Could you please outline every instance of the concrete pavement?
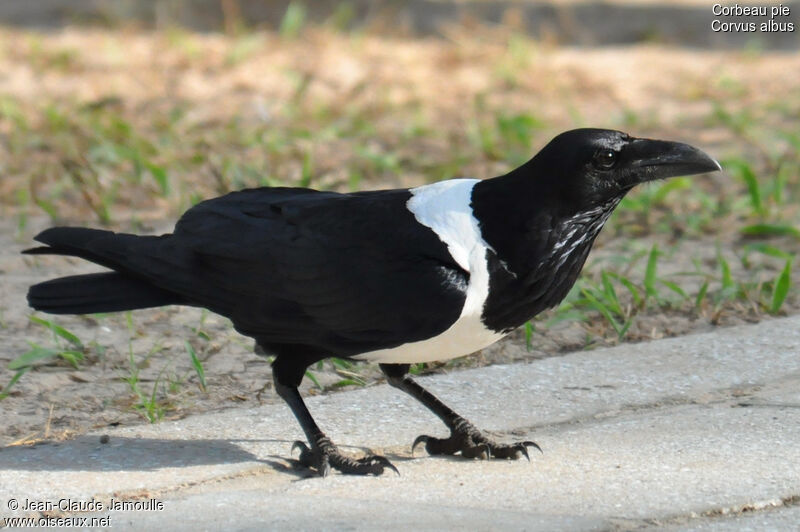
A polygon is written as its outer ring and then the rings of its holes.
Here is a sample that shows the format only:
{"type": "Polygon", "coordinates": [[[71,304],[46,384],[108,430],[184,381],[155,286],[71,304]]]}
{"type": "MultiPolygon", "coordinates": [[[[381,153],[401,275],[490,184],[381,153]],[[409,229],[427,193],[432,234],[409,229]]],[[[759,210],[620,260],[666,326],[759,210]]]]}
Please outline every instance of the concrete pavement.
{"type": "Polygon", "coordinates": [[[478,426],[497,432],[504,439],[533,439],[541,445],[545,454],[531,453],[531,462],[471,461],[454,458],[410,457],[409,444],[417,434],[446,435],[442,424],[412,400],[386,385],[310,398],[308,403],[318,422],[339,445],[356,453],[367,448],[386,454],[402,473],[364,478],[334,475],[323,480],[291,467],[288,448],[302,433],[287,408],[281,405],[237,410],[154,425],[122,428],[83,436],[71,441],[0,449],[0,517],[41,516],[40,512],[8,509],[27,500],[54,504],[51,516],[109,518],[101,523],[116,529],[168,528],[177,530],[254,529],[458,529],[593,530],[624,529],[715,530],[800,529],[800,316],[704,334],[565,355],[525,364],[489,367],[424,378],[419,380],[478,426]],[[84,505],[93,498],[105,504],[103,512],[59,511],[59,500],[84,505]],[[107,511],[110,498],[138,507],[107,511]],[[108,434],[109,443],[100,443],[100,434],[108,434]]]}

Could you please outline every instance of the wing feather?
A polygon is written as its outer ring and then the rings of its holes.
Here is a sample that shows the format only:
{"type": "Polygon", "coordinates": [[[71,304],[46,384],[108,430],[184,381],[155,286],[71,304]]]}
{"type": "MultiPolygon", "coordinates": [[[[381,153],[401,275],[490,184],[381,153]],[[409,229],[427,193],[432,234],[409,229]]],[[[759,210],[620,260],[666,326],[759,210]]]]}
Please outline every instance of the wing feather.
{"type": "Polygon", "coordinates": [[[353,194],[340,194],[302,189],[261,188],[242,191],[196,205],[180,219],[171,238],[162,239],[150,253],[139,251],[137,268],[155,284],[184,295],[187,299],[231,318],[237,329],[264,342],[305,344],[343,357],[429,338],[447,329],[459,316],[465,298],[466,274],[455,262],[434,232],[418,224],[406,207],[410,192],[403,190],[353,194]]]}

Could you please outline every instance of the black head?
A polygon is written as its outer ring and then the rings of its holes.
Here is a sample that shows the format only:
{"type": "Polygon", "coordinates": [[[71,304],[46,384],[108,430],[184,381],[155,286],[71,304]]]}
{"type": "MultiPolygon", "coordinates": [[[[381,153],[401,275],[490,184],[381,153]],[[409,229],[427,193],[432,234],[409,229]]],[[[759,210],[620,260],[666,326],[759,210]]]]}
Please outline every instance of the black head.
{"type": "Polygon", "coordinates": [[[530,163],[535,166],[537,178],[548,180],[552,190],[567,205],[571,205],[579,210],[596,207],[622,196],[637,184],[675,176],[696,174],[717,171],[722,169],[716,161],[701,151],[687,144],[681,143],[632,137],[620,131],[598,129],[575,129],[558,135],[537,154],[530,163]]]}

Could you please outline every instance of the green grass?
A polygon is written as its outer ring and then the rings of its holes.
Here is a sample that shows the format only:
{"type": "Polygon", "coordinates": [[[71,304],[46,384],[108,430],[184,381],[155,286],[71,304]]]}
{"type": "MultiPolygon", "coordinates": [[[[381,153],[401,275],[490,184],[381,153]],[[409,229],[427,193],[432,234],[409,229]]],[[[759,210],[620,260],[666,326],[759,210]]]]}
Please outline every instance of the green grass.
{"type": "Polygon", "coordinates": [[[34,342],[29,341],[31,349],[10,362],[8,368],[13,371],[31,367],[38,363],[53,363],[59,360],[63,360],[73,367],[78,369],[79,363],[85,359],[85,348],[82,342],[76,335],[52,321],[43,319],[31,314],[30,321],[49,329],[52,333],[51,347],[44,347],[34,342]]]}
{"type": "Polygon", "coordinates": [[[280,24],[279,32],[282,37],[287,38],[297,38],[299,35],[305,23],[307,15],[306,8],[302,3],[293,1],[289,5],[280,24]]]}
{"type": "Polygon", "coordinates": [[[184,344],[189,355],[192,363],[192,365],[199,380],[199,385],[201,390],[205,393],[206,389],[205,370],[201,361],[200,361],[194,348],[188,341],[185,341],[184,344]]]}
{"type": "Polygon", "coordinates": [[[172,407],[171,402],[166,398],[164,378],[165,366],[160,370],[149,391],[144,389],[144,383],[140,376],[141,369],[148,364],[150,359],[163,348],[157,343],[139,362],[136,361],[133,348],[129,346],[128,355],[128,365],[127,372],[121,376],[122,380],[127,383],[134,398],[131,407],[149,422],[154,423],[161,420],[172,407]],[[162,393],[158,394],[161,387],[162,393]]]}
{"type": "Polygon", "coordinates": [[[28,339],[29,349],[9,362],[7,367],[13,374],[9,382],[0,389],[0,400],[7,398],[11,392],[11,388],[16,384],[25,373],[42,365],[55,365],[65,361],[70,367],[77,369],[85,359],[89,349],[84,344],[77,335],[53,321],[44,319],[32,314],[29,318],[31,322],[49,330],[51,334],[49,346],[44,346],[37,342],[28,339]]]}
{"type": "Polygon", "coordinates": [[[542,330],[566,321],[574,321],[594,325],[589,336],[589,343],[599,339],[622,341],[629,337],[633,326],[653,315],[675,313],[697,317],[705,316],[713,323],[719,322],[722,315],[780,315],[788,297],[798,291],[792,280],[795,255],[768,244],[749,244],[732,258],[718,248],[713,266],[709,267],[697,261],[693,270],[676,272],[666,276],[659,274],[658,263],[663,254],[655,245],[646,253],[632,254],[622,269],[613,264],[605,267],[588,266],[569,295],[555,311],[528,324],[524,330],[526,344],[530,350],[534,329],[542,330]]]}
{"type": "Polygon", "coordinates": [[[23,368],[16,371],[11,378],[8,383],[3,386],[0,390],[0,401],[7,398],[10,394],[14,386],[25,373],[32,368],[28,366],[23,368]]]}

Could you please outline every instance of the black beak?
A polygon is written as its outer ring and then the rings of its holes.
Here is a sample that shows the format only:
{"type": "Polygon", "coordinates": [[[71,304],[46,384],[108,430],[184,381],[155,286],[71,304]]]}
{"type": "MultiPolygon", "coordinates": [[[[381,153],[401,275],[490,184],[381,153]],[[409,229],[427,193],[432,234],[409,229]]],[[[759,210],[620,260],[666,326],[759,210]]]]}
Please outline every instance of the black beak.
{"type": "Polygon", "coordinates": [[[625,155],[629,157],[629,167],[633,168],[639,182],[644,182],[678,176],[685,176],[722,170],[720,164],[702,151],[690,145],[682,143],[647,139],[636,139],[627,146],[625,155]]]}

